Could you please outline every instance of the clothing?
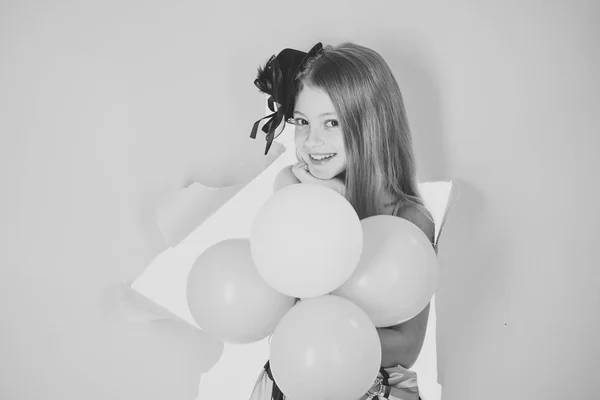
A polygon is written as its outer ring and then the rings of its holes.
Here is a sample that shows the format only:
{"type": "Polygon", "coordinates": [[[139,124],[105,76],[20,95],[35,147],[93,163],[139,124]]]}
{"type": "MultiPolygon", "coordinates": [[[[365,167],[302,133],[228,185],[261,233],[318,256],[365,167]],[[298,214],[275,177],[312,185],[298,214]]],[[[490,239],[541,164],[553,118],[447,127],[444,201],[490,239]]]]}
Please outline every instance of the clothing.
{"type": "MultiPolygon", "coordinates": [[[[375,381],[369,391],[358,400],[420,400],[417,381],[417,377],[415,372],[404,368],[398,364],[398,366],[387,368],[381,368],[375,381]]],[[[270,363],[267,361],[257,380],[252,394],[249,400],[285,400],[285,397],[273,380],[270,368],[270,363]]]]}

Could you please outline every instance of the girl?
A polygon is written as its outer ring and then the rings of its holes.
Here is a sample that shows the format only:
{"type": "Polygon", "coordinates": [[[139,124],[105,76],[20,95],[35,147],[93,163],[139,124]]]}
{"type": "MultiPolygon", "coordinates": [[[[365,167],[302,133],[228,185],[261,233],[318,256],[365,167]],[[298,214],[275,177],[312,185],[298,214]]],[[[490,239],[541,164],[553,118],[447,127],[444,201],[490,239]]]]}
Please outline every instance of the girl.
{"type": "MultiPolygon", "coordinates": [[[[274,112],[263,129],[267,134],[268,147],[283,120],[295,125],[295,143],[298,163],[281,172],[297,183],[317,183],[330,187],[345,196],[361,219],[380,214],[394,215],[408,220],[420,228],[434,245],[434,223],[419,194],[417,183],[411,136],[399,87],[389,67],[379,54],[368,48],[350,43],[322,48],[320,42],[307,54],[287,48],[260,69],[256,85],[264,92],[272,95],[270,103],[274,112]]],[[[410,320],[395,326],[377,329],[382,344],[382,364],[378,378],[363,400],[379,395],[392,399],[415,400],[419,398],[415,372],[409,370],[414,364],[421,350],[426,332],[429,309],[429,304],[422,312],[410,320]]],[[[273,381],[268,361],[256,384],[251,400],[285,399],[273,381]]],[[[251,136],[255,138],[257,122],[251,136]]]]}

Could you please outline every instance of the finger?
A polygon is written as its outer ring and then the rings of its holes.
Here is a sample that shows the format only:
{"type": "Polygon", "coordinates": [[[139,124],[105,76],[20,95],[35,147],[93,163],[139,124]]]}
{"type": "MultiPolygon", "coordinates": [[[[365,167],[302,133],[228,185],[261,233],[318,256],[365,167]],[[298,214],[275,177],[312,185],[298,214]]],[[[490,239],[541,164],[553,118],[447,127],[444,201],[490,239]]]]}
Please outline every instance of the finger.
{"type": "Polygon", "coordinates": [[[304,168],[298,167],[294,167],[293,169],[292,167],[292,171],[297,178],[302,182],[306,182],[310,181],[314,179],[310,173],[306,170],[304,168]]]}
{"type": "Polygon", "coordinates": [[[291,169],[294,174],[297,175],[301,173],[303,171],[301,167],[299,162],[295,164],[293,164],[291,169]]]}
{"type": "Polygon", "coordinates": [[[308,172],[308,166],[305,161],[300,161],[295,164],[294,164],[293,168],[300,169],[308,172]]]}
{"type": "Polygon", "coordinates": [[[301,165],[295,165],[297,166],[293,166],[292,169],[293,171],[301,174],[305,174],[308,173],[307,169],[305,168],[301,165]]]}
{"type": "Polygon", "coordinates": [[[305,177],[301,171],[297,169],[292,169],[292,171],[294,175],[300,182],[304,183],[306,179],[305,178],[305,177]]]}

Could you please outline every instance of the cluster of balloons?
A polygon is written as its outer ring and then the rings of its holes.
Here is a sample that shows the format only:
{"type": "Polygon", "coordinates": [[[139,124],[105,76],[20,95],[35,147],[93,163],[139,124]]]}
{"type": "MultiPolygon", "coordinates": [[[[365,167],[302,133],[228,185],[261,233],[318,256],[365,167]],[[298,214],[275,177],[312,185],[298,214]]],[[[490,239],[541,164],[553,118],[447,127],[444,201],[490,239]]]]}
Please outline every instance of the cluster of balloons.
{"type": "Polygon", "coordinates": [[[392,326],[411,319],[426,307],[437,286],[437,259],[431,243],[417,226],[399,217],[382,215],[360,220],[353,208],[345,198],[329,188],[313,184],[297,184],[280,189],[264,204],[255,217],[250,237],[225,240],[206,250],[195,262],[188,277],[187,298],[190,310],[199,327],[230,343],[252,343],[271,335],[270,362],[273,377],[284,394],[290,399],[358,399],[370,388],[378,374],[381,362],[381,344],[376,328],[392,326]]]}

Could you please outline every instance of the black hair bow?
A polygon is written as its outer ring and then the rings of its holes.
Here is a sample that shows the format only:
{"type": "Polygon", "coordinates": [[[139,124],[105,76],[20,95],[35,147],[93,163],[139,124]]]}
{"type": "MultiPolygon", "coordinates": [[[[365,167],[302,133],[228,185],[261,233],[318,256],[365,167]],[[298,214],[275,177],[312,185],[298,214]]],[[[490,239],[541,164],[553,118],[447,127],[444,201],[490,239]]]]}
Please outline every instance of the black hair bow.
{"type": "Polygon", "coordinates": [[[318,43],[307,53],[293,49],[287,48],[283,50],[276,56],[273,55],[266,64],[264,68],[259,68],[257,78],[254,82],[255,86],[262,92],[271,96],[268,99],[268,108],[272,113],[260,119],[254,123],[250,136],[253,139],[255,139],[260,122],[265,119],[269,119],[262,128],[262,131],[267,134],[266,139],[267,143],[265,153],[267,154],[275,137],[275,130],[286,120],[292,118],[297,87],[296,77],[305,67],[309,59],[321,53],[323,49],[322,43],[318,43]]]}

